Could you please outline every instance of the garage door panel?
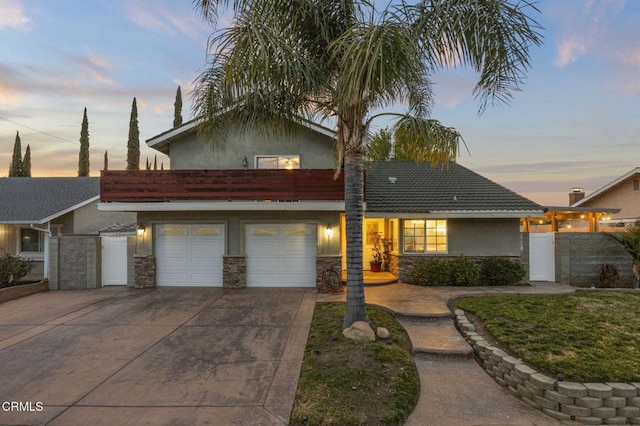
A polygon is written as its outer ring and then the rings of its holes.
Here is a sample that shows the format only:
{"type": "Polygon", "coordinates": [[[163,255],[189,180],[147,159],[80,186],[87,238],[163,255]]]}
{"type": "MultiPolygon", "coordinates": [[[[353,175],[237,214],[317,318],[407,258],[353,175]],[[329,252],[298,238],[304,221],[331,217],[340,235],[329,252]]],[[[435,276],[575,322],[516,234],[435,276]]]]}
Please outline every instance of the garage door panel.
{"type": "Polygon", "coordinates": [[[162,224],[156,226],[155,252],[156,256],[157,282],[159,286],[165,285],[186,286],[222,286],[222,257],[224,253],[224,226],[220,224],[192,224],[186,225],[162,224]]]}
{"type": "Polygon", "coordinates": [[[246,226],[245,243],[245,251],[247,255],[247,286],[273,286],[277,287],[300,286],[315,287],[315,268],[317,249],[317,235],[316,226],[312,224],[251,224],[246,226]]]}

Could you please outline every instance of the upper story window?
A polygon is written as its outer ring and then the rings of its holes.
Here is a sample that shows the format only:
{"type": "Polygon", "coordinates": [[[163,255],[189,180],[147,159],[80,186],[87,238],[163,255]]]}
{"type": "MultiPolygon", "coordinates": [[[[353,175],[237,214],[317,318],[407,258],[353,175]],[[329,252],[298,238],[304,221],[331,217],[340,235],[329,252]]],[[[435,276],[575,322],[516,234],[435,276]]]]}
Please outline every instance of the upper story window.
{"type": "Polygon", "coordinates": [[[44,252],[44,234],[40,231],[34,229],[28,228],[21,228],[20,231],[19,246],[20,244],[19,250],[21,253],[30,254],[36,254],[44,252]]]}
{"type": "Polygon", "coordinates": [[[255,168],[260,169],[286,169],[291,170],[300,168],[300,155],[262,155],[255,157],[255,168]]]}
{"type": "Polygon", "coordinates": [[[413,219],[409,220],[404,220],[404,253],[419,253],[423,254],[438,253],[447,253],[447,220],[436,220],[413,219]]]}

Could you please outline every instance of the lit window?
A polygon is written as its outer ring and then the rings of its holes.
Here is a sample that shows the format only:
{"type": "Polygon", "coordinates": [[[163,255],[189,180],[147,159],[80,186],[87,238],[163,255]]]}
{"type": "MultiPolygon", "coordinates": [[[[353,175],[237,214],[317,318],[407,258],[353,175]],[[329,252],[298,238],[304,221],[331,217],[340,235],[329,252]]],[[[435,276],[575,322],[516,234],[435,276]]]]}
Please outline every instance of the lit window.
{"type": "Polygon", "coordinates": [[[447,253],[447,220],[420,220],[412,219],[410,220],[404,220],[404,253],[447,253]]]}
{"type": "Polygon", "coordinates": [[[255,161],[255,167],[258,169],[288,169],[288,170],[300,168],[300,155],[274,155],[272,156],[256,156],[255,161]]]}
{"type": "Polygon", "coordinates": [[[42,232],[36,230],[34,229],[24,228],[20,230],[20,251],[30,253],[39,253],[44,251],[44,238],[42,232]]]}

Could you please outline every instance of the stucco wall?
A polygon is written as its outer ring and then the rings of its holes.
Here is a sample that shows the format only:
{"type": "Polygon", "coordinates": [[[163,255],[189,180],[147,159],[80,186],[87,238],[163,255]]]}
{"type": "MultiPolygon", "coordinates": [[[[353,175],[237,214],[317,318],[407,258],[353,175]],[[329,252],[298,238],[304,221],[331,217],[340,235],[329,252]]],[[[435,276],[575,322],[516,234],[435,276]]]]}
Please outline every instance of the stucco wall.
{"type": "Polygon", "coordinates": [[[332,140],[326,136],[299,125],[295,125],[292,133],[270,134],[260,134],[256,132],[241,132],[236,130],[231,132],[226,141],[224,150],[214,149],[215,143],[204,143],[198,137],[196,132],[191,132],[177,142],[173,142],[170,147],[171,168],[175,170],[184,169],[241,169],[243,157],[247,157],[249,169],[254,167],[254,156],[275,154],[286,155],[300,155],[300,169],[330,169],[335,167],[336,159],[335,148],[332,140]]]}
{"type": "Polygon", "coordinates": [[[448,219],[448,255],[483,256],[521,256],[521,241],[519,219],[448,219]]]}
{"type": "Polygon", "coordinates": [[[634,190],[633,183],[634,180],[640,179],[640,175],[634,175],[629,178],[621,182],[604,193],[582,204],[581,207],[621,208],[620,212],[616,214],[610,214],[611,218],[635,218],[640,217],[640,190],[634,190]]]}
{"type": "Polygon", "coordinates": [[[119,212],[97,211],[98,200],[76,209],[73,213],[73,221],[72,229],[63,229],[63,233],[67,234],[71,233],[76,234],[87,234],[94,233],[107,226],[117,223],[125,224],[130,223],[135,223],[137,215],[135,212],[119,212]]]}

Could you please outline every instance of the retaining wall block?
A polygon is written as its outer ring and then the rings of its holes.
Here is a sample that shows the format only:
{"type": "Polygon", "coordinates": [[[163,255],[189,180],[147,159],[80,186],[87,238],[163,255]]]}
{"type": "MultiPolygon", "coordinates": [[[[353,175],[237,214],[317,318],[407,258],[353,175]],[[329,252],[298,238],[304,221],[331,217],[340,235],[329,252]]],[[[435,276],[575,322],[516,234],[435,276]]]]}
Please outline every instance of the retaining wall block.
{"type": "Polygon", "coordinates": [[[465,312],[463,310],[457,309],[453,311],[456,316],[465,316],[466,319],[465,312]]]}
{"type": "Polygon", "coordinates": [[[640,425],[640,417],[635,417],[637,418],[632,418],[628,419],[630,423],[631,424],[636,425],[640,425]]]}
{"type": "Polygon", "coordinates": [[[568,415],[568,414],[553,410],[550,410],[546,408],[543,408],[543,412],[544,412],[548,415],[558,420],[562,421],[571,420],[572,416],[568,415]]]}
{"type": "Polygon", "coordinates": [[[612,418],[604,419],[604,424],[615,425],[626,425],[627,423],[627,418],[623,417],[616,417],[612,418]]]}
{"type": "Polygon", "coordinates": [[[538,387],[533,384],[529,381],[528,380],[525,384],[526,389],[533,393],[535,395],[544,396],[544,389],[538,387]]]}
{"type": "Polygon", "coordinates": [[[628,398],[638,396],[638,388],[633,385],[625,383],[613,383],[608,382],[605,383],[613,389],[613,395],[616,396],[628,398]]]}
{"type": "Polygon", "coordinates": [[[617,416],[624,417],[640,417],[640,407],[626,406],[625,407],[617,408],[617,416]]]}
{"type": "Polygon", "coordinates": [[[587,417],[591,415],[591,409],[574,405],[562,405],[561,407],[561,411],[571,416],[576,416],[587,417]]]}
{"type": "Polygon", "coordinates": [[[495,349],[490,352],[490,360],[494,362],[502,362],[503,358],[508,356],[508,354],[502,350],[501,349],[493,348],[495,349]]]}
{"type": "Polygon", "coordinates": [[[499,385],[503,387],[507,387],[508,385],[504,379],[499,377],[494,377],[494,379],[499,385]]]}
{"type": "Polygon", "coordinates": [[[503,358],[502,363],[507,367],[512,370],[517,365],[522,364],[522,361],[512,356],[508,356],[503,358]]]}
{"type": "Polygon", "coordinates": [[[482,352],[482,353],[486,352],[486,349],[490,347],[490,344],[487,342],[483,340],[477,340],[475,344],[478,352],[482,352]]]}
{"type": "Polygon", "coordinates": [[[583,417],[577,416],[575,419],[576,422],[581,425],[599,425],[603,424],[603,419],[602,419],[598,417],[583,417]]]}
{"type": "Polygon", "coordinates": [[[530,375],[534,374],[537,372],[535,370],[531,368],[524,364],[519,364],[514,367],[514,375],[522,379],[528,379],[530,375]]]}
{"type": "Polygon", "coordinates": [[[538,395],[534,395],[534,400],[537,404],[543,408],[544,408],[555,411],[559,411],[559,403],[548,399],[538,395]]]}
{"type": "Polygon", "coordinates": [[[595,408],[591,409],[591,415],[597,417],[603,418],[604,419],[616,417],[617,413],[616,409],[611,407],[598,407],[600,408],[595,408]]]}
{"type": "Polygon", "coordinates": [[[614,396],[612,397],[603,399],[605,408],[606,407],[619,408],[626,406],[626,398],[622,397],[614,396]]]}
{"type": "Polygon", "coordinates": [[[528,399],[533,400],[534,394],[530,390],[526,388],[526,385],[517,384],[516,388],[518,392],[523,398],[527,398],[528,399]]]}
{"type": "Polygon", "coordinates": [[[586,396],[588,397],[580,397],[575,399],[575,405],[576,405],[589,408],[598,408],[603,406],[603,400],[600,398],[590,397],[586,396]]]}
{"type": "Polygon", "coordinates": [[[640,397],[635,397],[631,398],[627,398],[627,405],[635,407],[640,407],[640,397]]]}
{"type": "Polygon", "coordinates": [[[518,383],[514,380],[513,375],[507,374],[505,374],[503,378],[505,382],[506,382],[508,386],[513,386],[513,387],[517,386],[518,383]]]}
{"type": "Polygon", "coordinates": [[[552,379],[541,373],[535,373],[530,376],[529,379],[530,382],[537,387],[546,390],[556,390],[556,380],[552,379]]]}
{"type": "Polygon", "coordinates": [[[556,391],[549,390],[545,390],[545,392],[544,397],[552,401],[558,402],[559,403],[563,405],[574,405],[575,403],[575,398],[569,397],[565,395],[563,395],[556,391]]]}
{"type": "Polygon", "coordinates": [[[557,391],[563,395],[575,398],[578,397],[584,397],[588,396],[588,389],[584,385],[580,383],[568,382],[557,382],[557,391]]]}
{"type": "Polygon", "coordinates": [[[522,399],[525,403],[535,409],[539,410],[542,408],[532,400],[531,400],[528,398],[523,396],[522,399]]]}
{"type": "Polygon", "coordinates": [[[584,385],[588,390],[588,396],[592,397],[601,398],[607,398],[613,396],[613,389],[609,386],[603,383],[585,383],[584,385]]]}

